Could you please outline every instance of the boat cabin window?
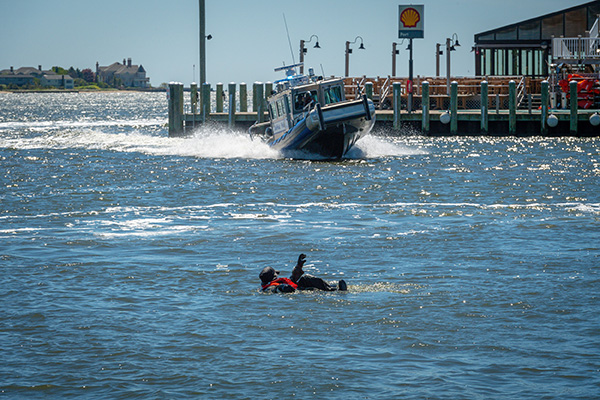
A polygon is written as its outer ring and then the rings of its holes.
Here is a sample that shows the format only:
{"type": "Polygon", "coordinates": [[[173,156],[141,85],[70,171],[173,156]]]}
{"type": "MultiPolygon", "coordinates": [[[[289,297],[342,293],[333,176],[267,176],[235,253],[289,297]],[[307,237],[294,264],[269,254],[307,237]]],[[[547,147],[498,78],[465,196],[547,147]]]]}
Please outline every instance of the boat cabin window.
{"type": "Polygon", "coordinates": [[[276,119],[284,116],[288,113],[287,112],[285,103],[287,98],[283,97],[278,99],[274,101],[269,104],[269,109],[271,116],[271,118],[276,119]]]}
{"type": "Polygon", "coordinates": [[[330,104],[339,102],[343,100],[342,93],[342,87],[338,85],[334,86],[332,86],[324,88],[324,92],[325,104],[330,104]]]}
{"type": "Polygon", "coordinates": [[[300,92],[295,94],[294,99],[294,109],[297,111],[301,111],[309,104],[318,102],[317,91],[308,91],[306,92],[300,92]]]}

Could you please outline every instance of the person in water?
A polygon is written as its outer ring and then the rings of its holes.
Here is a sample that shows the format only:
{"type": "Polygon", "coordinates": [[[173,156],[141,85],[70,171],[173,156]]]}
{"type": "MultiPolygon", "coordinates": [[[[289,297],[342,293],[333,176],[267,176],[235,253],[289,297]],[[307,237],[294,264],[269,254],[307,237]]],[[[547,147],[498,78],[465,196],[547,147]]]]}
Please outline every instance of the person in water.
{"type": "Polygon", "coordinates": [[[347,285],[344,280],[340,280],[337,287],[328,283],[323,279],[304,273],[303,266],[306,261],[306,254],[300,254],[296,265],[293,270],[290,278],[279,277],[280,272],[271,267],[266,267],[260,272],[259,277],[261,280],[261,291],[267,291],[289,293],[297,290],[318,289],[325,291],[333,291],[338,290],[343,291],[347,290],[347,285]]]}

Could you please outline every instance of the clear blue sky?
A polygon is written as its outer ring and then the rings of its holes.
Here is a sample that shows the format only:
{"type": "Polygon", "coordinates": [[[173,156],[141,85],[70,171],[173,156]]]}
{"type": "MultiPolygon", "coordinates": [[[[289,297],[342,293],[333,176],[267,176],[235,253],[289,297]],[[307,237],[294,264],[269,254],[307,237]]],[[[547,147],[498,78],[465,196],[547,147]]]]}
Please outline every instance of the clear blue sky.
{"type": "MultiPolygon", "coordinates": [[[[142,64],[155,87],[164,82],[179,81],[185,84],[198,80],[198,0],[54,0],[0,0],[0,68],[42,65],[44,69],[55,66],[95,69],[96,60],[104,66],[131,56],[134,64],[142,64]]],[[[298,61],[300,39],[308,39],[313,34],[318,35],[321,49],[314,49],[309,45],[305,64],[320,74],[322,66],[326,75],[344,75],[344,42],[362,36],[366,50],[358,50],[358,44],[353,46],[350,62],[350,75],[386,76],[391,73],[392,42],[397,41],[398,19],[398,5],[410,2],[383,0],[253,0],[206,0],[207,30],[214,38],[207,42],[207,80],[212,83],[271,81],[281,78],[281,73],[274,73],[273,68],[293,61],[282,17],[286,15],[295,60],[298,61]]],[[[588,2],[581,0],[428,0],[414,3],[425,5],[425,39],[414,40],[414,75],[435,75],[435,42],[445,43],[445,38],[456,33],[462,46],[452,53],[452,74],[459,76],[472,76],[474,72],[474,58],[471,49],[474,34],[588,2]]],[[[397,75],[408,76],[408,52],[403,44],[398,60],[397,75]]],[[[442,75],[445,70],[445,54],[442,59],[442,75]]]]}

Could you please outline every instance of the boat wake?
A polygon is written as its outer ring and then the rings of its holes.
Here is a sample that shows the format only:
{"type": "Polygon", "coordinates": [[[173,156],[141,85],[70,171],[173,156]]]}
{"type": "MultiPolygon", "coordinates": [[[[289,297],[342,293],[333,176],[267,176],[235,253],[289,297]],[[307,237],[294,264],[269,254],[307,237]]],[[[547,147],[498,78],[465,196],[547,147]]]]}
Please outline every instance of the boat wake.
{"type": "MultiPolygon", "coordinates": [[[[196,129],[190,136],[183,138],[169,138],[164,136],[164,132],[155,131],[160,125],[153,121],[137,121],[127,129],[122,121],[118,122],[119,130],[115,130],[111,123],[96,123],[88,126],[76,124],[54,124],[34,123],[26,128],[12,125],[6,134],[0,133],[0,148],[31,150],[32,149],[78,149],[101,150],[120,152],[138,152],[150,155],[179,156],[203,158],[217,158],[230,159],[234,158],[253,159],[283,159],[288,157],[273,149],[257,137],[253,139],[244,131],[233,131],[225,127],[212,127],[206,126],[196,129]],[[23,134],[16,134],[15,130],[19,131],[23,134]]],[[[369,136],[358,141],[344,159],[368,159],[406,156],[426,153],[421,149],[394,142],[394,138],[369,136]]],[[[319,160],[319,157],[307,153],[297,158],[319,160]]]]}

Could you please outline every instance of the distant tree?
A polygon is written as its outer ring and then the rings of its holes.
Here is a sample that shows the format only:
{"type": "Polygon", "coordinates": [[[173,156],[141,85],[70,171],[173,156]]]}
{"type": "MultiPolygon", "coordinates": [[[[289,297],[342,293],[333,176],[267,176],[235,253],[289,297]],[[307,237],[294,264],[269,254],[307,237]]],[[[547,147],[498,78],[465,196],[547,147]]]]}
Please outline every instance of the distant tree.
{"type": "Polygon", "coordinates": [[[81,78],[85,80],[87,82],[94,82],[95,80],[95,75],[93,71],[90,69],[88,68],[81,71],[81,78]]]}
{"type": "Polygon", "coordinates": [[[59,75],[69,75],[69,71],[68,71],[61,67],[55,66],[53,66],[52,69],[52,71],[59,75]]]}

